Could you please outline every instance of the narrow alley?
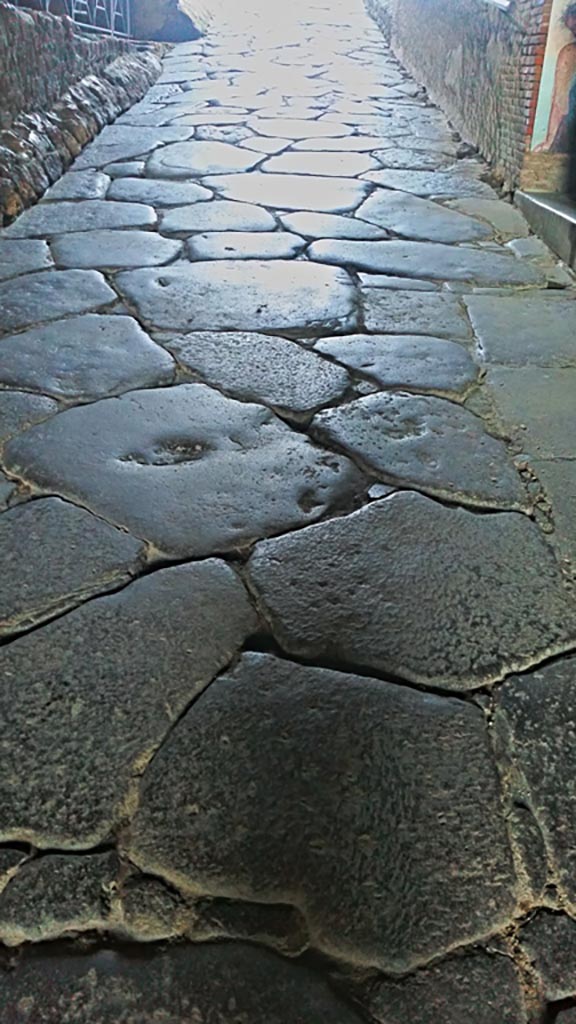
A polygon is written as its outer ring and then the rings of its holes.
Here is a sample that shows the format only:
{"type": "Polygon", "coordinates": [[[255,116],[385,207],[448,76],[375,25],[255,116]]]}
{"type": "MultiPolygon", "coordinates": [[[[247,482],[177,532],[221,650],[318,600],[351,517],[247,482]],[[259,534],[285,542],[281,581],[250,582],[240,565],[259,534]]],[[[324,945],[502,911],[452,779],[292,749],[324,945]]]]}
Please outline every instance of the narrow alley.
{"type": "Polygon", "coordinates": [[[101,132],[43,197],[0,232],[0,675],[0,1021],[12,1024],[517,1024],[576,1021],[576,460],[575,439],[576,347],[574,278],[494,188],[490,170],[401,66],[359,0],[227,3],[222,1],[207,37],[167,48],[161,77],[142,99],[101,132]]]}

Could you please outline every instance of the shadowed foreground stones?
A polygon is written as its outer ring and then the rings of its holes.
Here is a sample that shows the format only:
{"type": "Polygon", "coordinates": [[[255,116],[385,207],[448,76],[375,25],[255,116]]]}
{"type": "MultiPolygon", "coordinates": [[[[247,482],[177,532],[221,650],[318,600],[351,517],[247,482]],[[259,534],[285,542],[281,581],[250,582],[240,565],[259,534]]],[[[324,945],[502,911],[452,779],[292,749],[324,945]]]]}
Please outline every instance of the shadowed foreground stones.
{"type": "Polygon", "coordinates": [[[533,965],[540,981],[543,997],[550,1002],[576,996],[576,922],[565,914],[540,911],[520,931],[520,941],[523,950],[533,965]]]}
{"type": "Polygon", "coordinates": [[[237,1024],[240,1020],[254,1024],[297,1024],[330,1021],[339,1024],[359,1024],[360,1018],[336,997],[315,972],[286,961],[271,952],[240,944],[175,945],[149,955],[130,956],[108,949],[91,955],[67,954],[64,949],[37,956],[32,951],[19,961],[17,970],[0,974],[0,1002],[10,1024],[72,1024],[129,1024],[132,1020],[142,1024],[188,1024],[192,1021],[209,1021],[213,1024],[237,1024]]]}
{"type": "Polygon", "coordinates": [[[28,841],[43,847],[82,849],[104,841],[130,807],[133,782],[188,704],[232,658],[257,623],[243,588],[232,571],[221,562],[211,560],[196,565],[166,569],[138,580],[117,594],[91,602],[0,650],[0,714],[3,724],[0,746],[4,771],[0,779],[0,839],[28,841]]]}
{"type": "Polygon", "coordinates": [[[119,526],[123,526],[171,557],[199,557],[248,545],[252,540],[310,522],[351,494],[360,476],[347,459],[315,449],[307,439],[289,428],[264,407],[234,401],[199,383],[164,389],[139,391],[61,413],[49,426],[32,429],[5,450],[5,467],[43,490],[68,496],[119,526]]]}
{"type": "Polygon", "coordinates": [[[450,690],[467,690],[501,679],[506,673],[528,668],[548,656],[568,650],[576,644],[576,605],[571,601],[555,561],[538,528],[525,517],[515,513],[480,515],[460,509],[449,509],[417,494],[397,494],[344,518],[322,523],[286,537],[258,544],[249,564],[250,576],[267,609],[277,639],[289,654],[361,666],[450,690]]]}
{"type": "Polygon", "coordinates": [[[233,673],[218,679],[177,726],[143,778],[141,799],[128,842],[128,855],[142,868],[164,876],[185,890],[210,892],[263,903],[280,902],[295,904],[306,918],[313,946],[354,962],[403,972],[458,943],[473,940],[503,925],[513,910],[513,875],[498,787],[483,713],[471,704],[420,693],[388,683],[295,664],[267,656],[247,654],[233,673]]]}
{"type": "Polygon", "coordinates": [[[0,329],[13,330],[40,322],[53,320],[71,314],[76,314],[99,309],[116,301],[117,296],[101,274],[93,270],[65,270],[20,276],[16,289],[10,280],[0,284],[0,329]]]}

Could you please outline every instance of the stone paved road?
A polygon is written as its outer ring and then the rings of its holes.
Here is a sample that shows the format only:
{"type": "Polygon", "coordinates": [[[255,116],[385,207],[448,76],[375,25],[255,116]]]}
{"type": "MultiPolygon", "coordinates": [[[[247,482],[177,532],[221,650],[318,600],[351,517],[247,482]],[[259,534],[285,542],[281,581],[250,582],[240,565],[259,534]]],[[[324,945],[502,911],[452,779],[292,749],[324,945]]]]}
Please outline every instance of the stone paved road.
{"type": "Polygon", "coordinates": [[[70,172],[0,236],[0,503],[0,673],[0,960],[0,1005],[9,1024],[321,1024],[527,1024],[560,1011],[568,1024],[576,1006],[576,617],[575,298],[574,282],[487,183],[485,169],[397,62],[357,0],[261,6],[219,16],[209,39],[173,48],[157,85],[84,151],[70,172]]]}

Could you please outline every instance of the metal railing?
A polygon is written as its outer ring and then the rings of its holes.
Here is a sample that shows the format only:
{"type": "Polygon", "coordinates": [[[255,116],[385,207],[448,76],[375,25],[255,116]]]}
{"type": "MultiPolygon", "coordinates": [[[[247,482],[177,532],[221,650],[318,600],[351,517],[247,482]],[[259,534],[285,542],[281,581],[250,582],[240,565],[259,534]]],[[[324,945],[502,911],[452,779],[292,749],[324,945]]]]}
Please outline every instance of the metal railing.
{"type": "Polygon", "coordinates": [[[67,15],[83,30],[117,36],[126,37],[131,37],[131,0],[41,0],[37,3],[31,3],[26,0],[11,0],[16,6],[38,8],[48,13],[60,16],[67,15]]]}

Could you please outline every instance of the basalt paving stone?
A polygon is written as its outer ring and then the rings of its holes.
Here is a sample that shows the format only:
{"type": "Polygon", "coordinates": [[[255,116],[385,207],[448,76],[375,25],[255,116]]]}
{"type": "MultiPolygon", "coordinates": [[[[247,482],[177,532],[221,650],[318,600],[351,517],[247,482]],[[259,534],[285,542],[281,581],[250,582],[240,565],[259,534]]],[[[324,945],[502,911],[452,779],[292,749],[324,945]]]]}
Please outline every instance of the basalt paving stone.
{"type": "Polygon", "coordinates": [[[382,1024],[438,1024],[461,1024],[464,1020],[472,1024],[528,1024],[521,980],[513,963],[506,955],[475,952],[470,955],[458,956],[437,965],[415,973],[413,977],[402,980],[386,980],[375,983],[367,1002],[371,1017],[382,1024]]]}
{"type": "Polygon", "coordinates": [[[398,277],[387,275],[359,273],[358,277],[362,286],[366,288],[398,289],[406,295],[406,291],[415,291],[438,292],[441,286],[434,282],[398,277]]]}
{"type": "Polygon", "coordinates": [[[497,298],[485,295],[476,295],[465,298],[475,333],[479,340],[484,358],[490,363],[496,363],[519,367],[528,365],[546,367],[576,367],[576,300],[547,297],[545,293],[536,297],[522,295],[497,298]]]}
{"type": "Polygon", "coordinates": [[[136,230],[94,230],[88,234],[81,232],[60,235],[51,242],[51,249],[55,264],[61,268],[70,268],[121,269],[162,265],[170,262],[178,256],[182,247],[181,243],[164,237],[156,233],[136,230]]]}
{"type": "Polygon", "coordinates": [[[187,242],[187,251],[191,260],[254,259],[260,260],[271,259],[290,259],[302,251],[307,244],[304,238],[287,232],[247,232],[232,231],[228,232],[211,232],[194,236],[187,242]]]}
{"type": "Polygon", "coordinates": [[[108,165],[104,168],[105,172],[113,179],[120,177],[134,177],[143,175],[145,167],[145,161],[127,161],[125,162],[119,162],[108,165]]]}
{"type": "Polygon", "coordinates": [[[434,202],[404,193],[381,190],[368,198],[356,212],[356,217],[375,223],[401,236],[412,239],[446,243],[473,241],[490,237],[491,231],[485,224],[448,209],[434,202]]]}
{"type": "Polygon", "coordinates": [[[192,182],[184,182],[125,177],[113,181],[108,191],[108,200],[116,200],[140,203],[144,203],[154,207],[162,207],[181,206],[210,200],[213,196],[210,191],[192,182]]]}
{"type": "Polygon", "coordinates": [[[100,168],[112,162],[130,160],[135,157],[143,156],[160,146],[186,140],[194,134],[191,128],[183,125],[144,127],[116,126],[112,125],[104,129],[93,143],[87,146],[75,161],[75,168],[79,170],[91,168],[100,168]]]}
{"type": "Polygon", "coordinates": [[[87,314],[38,327],[3,339],[0,343],[0,382],[5,385],[43,392],[68,401],[92,400],[132,389],[169,383],[173,379],[175,368],[172,358],[151,340],[134,319],[128,316],[87,314]]]}
{"type": "Polygon", "coordinates": [[[481,284],[514,285],[535,285],[544,283],[543,273],[532,265],[511,256],[465,246],[455,246],[429,242],[403,241],[390,240],[385,242],[324,240],[313,243],[309,250],[309,259],[329,264],[344,266],[354,266],[369,272],[438,280],[475,281],[481,284]]]}
{"type": "Polygon", "coordinates": [[[467,691],[503,678],[506,674],[527,669],[543,659],[570,649],[576,642],[576,609],[551,551],[538,528],[526,516],[514,513],[481,515],[462,509],[448,508],[419,494],[395,494],[347,517],[332,520],[258,545],[250,562],[250,578],[266,608],[277,640],[290,655],[358,666],[448,690],[467,691]]]}
{"type": "Polygon", "coordinates": [[[213,202],[200,205],[179,207],[168,211],[162,218],[161,227],[162,233],[170,235],[183,235],[199,232],[247,231],[251,232],[274,231],[276,223],[271,214],[258,206],[225,200],[218,200],[213,202]]]}
{"type": "Polygon", "coordinates": [[[454,197],[472,197],[494,199],[495,195],[493,190],[488,184],[469,174],[446,171],[419,171],[386,169],[379,171],[370,171],[364,176],[367,180],[389,189],[395,189],[425,197],[431,196],[454,197]]]}
{"type": "Polygon", "coordinates": [[[199,564],[166,569],[144,577],[116,594],[96,599],[0,649],[3,773],[0,782],[0,835],[7,840],[29,841],[40,847],[77,850],[103,843],[134,801],[134,781],[192,699],[228,664],[257,624],[244,589],[232,571],[220,561],[209,560],[199,564]]]}
{"type": "Polygon", "coordinates": [[[317,415],[313,422],[314,433],[325,442],[335,444],[370,467],[388,483],[420,489],[430,495],[472,506],[510,510],[528,510],[530,506],[519,476],[503,443],[486,433],[482,421],[466,409],[438,397],[385,392],[366,396],[340,408],[328,410],[317,415]]]}
{"type": "Polygon", "coordinates": [[[135,305],[143,319],[158,328],[174,328],[178,330],[213,329],[262,330],[283,333],[312,333],[320,330],[333,333],[353,329],[357,322],[355,289],[352,280],[345,271],[294,261],[221,260],[168,267],[162,270],[143,270],[121,273],[116,279],[121,292],[135,305]]]}
{"type": "Polygon", "coordinates": [[[375,239],[385,239],[389,234],[379,226],[336,214],[324,214],[309,212],[300,212],[282,216],[280,220],[286,229],[311,239],[330,238],[375,239]]]}
{"type": "Polygon", "coordinates": [[[10,281],[0,284],[0,330],[16,330],[39,322],[55,320],[67,315],[81,313],[101,308],[115,301],[117,297],[100,273],[93,270],[68,270],[25,275],[18,278],[17,287],[10,281]]]}
{"type": "Polygon", "coordinates": [[[17,493],[15,484],[0,470],[0,510],[3,510],[7,509],[10,502],[17,493]]]}
{"type": "Polygon", "coordinates": [[[465,214],[482,219],[491,224],[495,231],[503,238],[512,238],[525,237],[529,235],[530,229],[528,224],[519,210],[509,203],[494,199],[467,198],[450,201],[448,206],[465,214]]]}
{"type": "Polygon", "coordinates": [[[205,141],[192,141],[166,146],[151,156],[146,165],[147,176],[161,178],[186,179],[196,176],[226,173],[233,171],[244,172],[255,166],[262,158],[249,153],[244,149],[223,142],[205,141]]]}
{"type": "Polygon", "coordinates": [[[155,226],[156,222],[156,213],[151,206],[138,203],[112,202],[108,200],[88,200],[75,202],[42,202],[24,212],[5,232],[6,237],[25,238],[48,236],[77,231],[83,232],[101,229],[142,228],[155,226]]]}
{"type": "Polygon", "coordinates": [[[352,369],[368,374],[386,388],[408,389],[455,398],[463,397],[478,380],[478,370],[469,354],[463,346],[443,339],[420,335],[347,335],[349,336],[322,339],[315,344],[315,350],[329,355],[352,369]]]}
{"type": "Polygon", "coordinates": [[[209,176],[203,179],[203,184],[230,199],[286,210],[311,210],[319,212],[343,212],[356,209],[367,195],[369,184],[352,179],[333,177],[319,177],[308,175],[277,174],[254,172],[250,174],[220,175],[209,176]]]}
{"type": "Polygon", "coordinates": [[[576,567],[576,459],[554,460],[545,460],[533,459],[530,464],[548,496],[553,512],[554,532],[550,539],[559,550],[561,557],[570,559],[576,567]]]}
{"type": "Polygon", "coordinates": [[[504,423],[510,428],[525,452],[539,459],[575,459],[574,438],[576,381],[576,368],[543,368],[538,366],[512,367],[490,366],[487,379],[493,401],[504,423]]]}
{"type": "Polygon", "coordinates": [[[377,166],[377,162],[361,153],[352,153],[324,152],[322,153],[286,153],[271,158],[263,165],[262,170],[268,172],[272,172],[309,175],[353,177],[361,174],[372,168],[377,166]]]}
{"type": "MultiPolygon", "coordinates": [[[[576,992],[576,922],[565,914],[540,910],[520,931],[520,940],[522,951],[529,959],[535,970],[545,999],[554,1002],[573,997],[576,992]]],[[[560,787],[557,793],[562,794],[567,779],[559,780],[560,787]]],[[[565,744],[565,739],[557,729],[557,734],[561,744],[565,744]]],[[[547,754],[547,744],[542,751],[547,754]]]]}
{"type": "Polygon", "coordinates": [[[3,585],[0,594],[0,636],[35,625],[82,602],[92,595],[112,589],[128,581],[137,570],[143,553],[142,545],[127,534],[115,529],[81,509],[54,497],[25,503],[0,516],[0,563],[3,585]]]}
{"type": "Polygon", "coordinates": [[[45,201],[59,200],[79,200],[104,199],[110,180],[108,175],[99,171],[91,170],[71,172],[65,174],[47,191],[43,197],[45,201]]]}
{"type": "Polygon", "coordinates": [[[56,402],[46,397],[16,390],[0,390],[0,448],[8,440],[17,434],[26,430],[31,426],[44,420],[55,414],[59,408],[56,402]]]}
{"type": "Polygon", "coordinates": [[[10,240],[6,238],[0,238],[0,281],[9,279],[24,274],[49,269],[53,266],[49,249],[45,241],[28,239],[18,240],[10,240]]]}
{"type": "Polygon", "coordinates": [[[292,148],[296,151],[313,151],[325,153],[334,151],[341,152],[358,152],[360,153],[369,152],[378,148],[382,144],[382,140],[378,137],[372,138],[364,136],[348,136],[340,138],[329,138],[303,139],[292,144],[292,148]]]}
{"type": "Polygon", "coordinates": [[[246,332],[202,332],[183,337],[167,343],[181,365],[199,374],[204,381],[244,400],[260,402],[297,413],[310,413],[341,396],[351,383],[347,371],[319,357],[287,339],[246,332]]]}
{"type": "Polygon", "coordinates": [[[378,149],[372,153],[382,166],[394,169],[436,171],[453,163],[453,156],[439,152],[422,152],[417,149],[401,148],[391,148],[386,150],[378,149]]]}
{"type": "Polygon", "coordinates": [[[352,135],[352,129],[347,125],[342,123],[314,120],[283,118],[273,118],[269,119],[254,117],[247,122],[249,127],[259,134],[265,136],[298,140],[306,138],[334,137],[352,135]]]}
{"type": "Polygon", "coordinates": [[[126,851],[133,862],[191,892],[228,892],[249,901],[295,905],[305,916],[313,947],[356,964],[404,972],[459,943],[472,940],[504,924],[513,910],[513,870],[499,794],[499,786],[482,711],[462,701],[421,693],[394,684],[256,654],[245,654],[235,671],[216,680],[193,711],[180,721],[143,778],[140,801],[126,851]]]}
{"type": "Polygon", "coordinates": [[[234,401],[201,384],[189,384],[167,389],[139,391],[60,413],[51,426],[32,429],[5,448],[5,468],[42,490],[67,496],[117,525],[150,542],[167,556],[176,558],[197,557],[246,546],[255,539],[313,521],[338,502],[349,498],[359,484],[359,475],[348,460],[316,449],[302,434],[295,433],[266,408],[234,401]]]}
{"type": "Polygon", "coordinates": [[[261,137],[252,137],[241,142],[241,146],[255,152],[266,154],[275,154],[282,151],[292,144],[292,140],[284,139],[261,137]]]}
{"type": "Polygon", "coordinates": [[[470,328],[458,299],[451,295],[423,293],[419,291],[383,290],[371,287],[362,290],[365,323],[367,330],[374,332],[429,335],[448,338],[467,339],[470,334],[470,328]]]}
{"type": "Polygon", "coordinates": [[[236,1024],[240,1020],[256,1024],[299,1024],[303,1021],[333,1021],[339,1024],[360,1024],[360,1019],[347,1003],[343,1003],[325,983],[319,973],[249,944],[228,943],[182,944],[142,952],[137,956],[107,948],[88,955],[84,952],[50,949],[39,955],[32,950],[19,960],[17,971],[1,973],[0,982],[0,999],[11,1024],[31,1024],[30,1007],[34,1013],[34,1024],[64,1024],[67,1017],[71,1024],[126,1024],[132,1020],[142,1024],[154,1024],[164,1018],[168,1024],[189,1024],[190,1020],[209,1020],[219,1024],[236,1024]]]}
{"type": "Polygon", "coordinates": [[[543,832],[560,887],[573,905],[576,895],[575,869],[576,859],[576,830],[573,813],[573,784],[576,768],[576,750],[573,738],[576,725],[576,658],[560,660],[507,682],[498,697],[497,723],[509,734],[510,748],[516,770],[524,776],[530,798],[530,807],[543,832]]]}

